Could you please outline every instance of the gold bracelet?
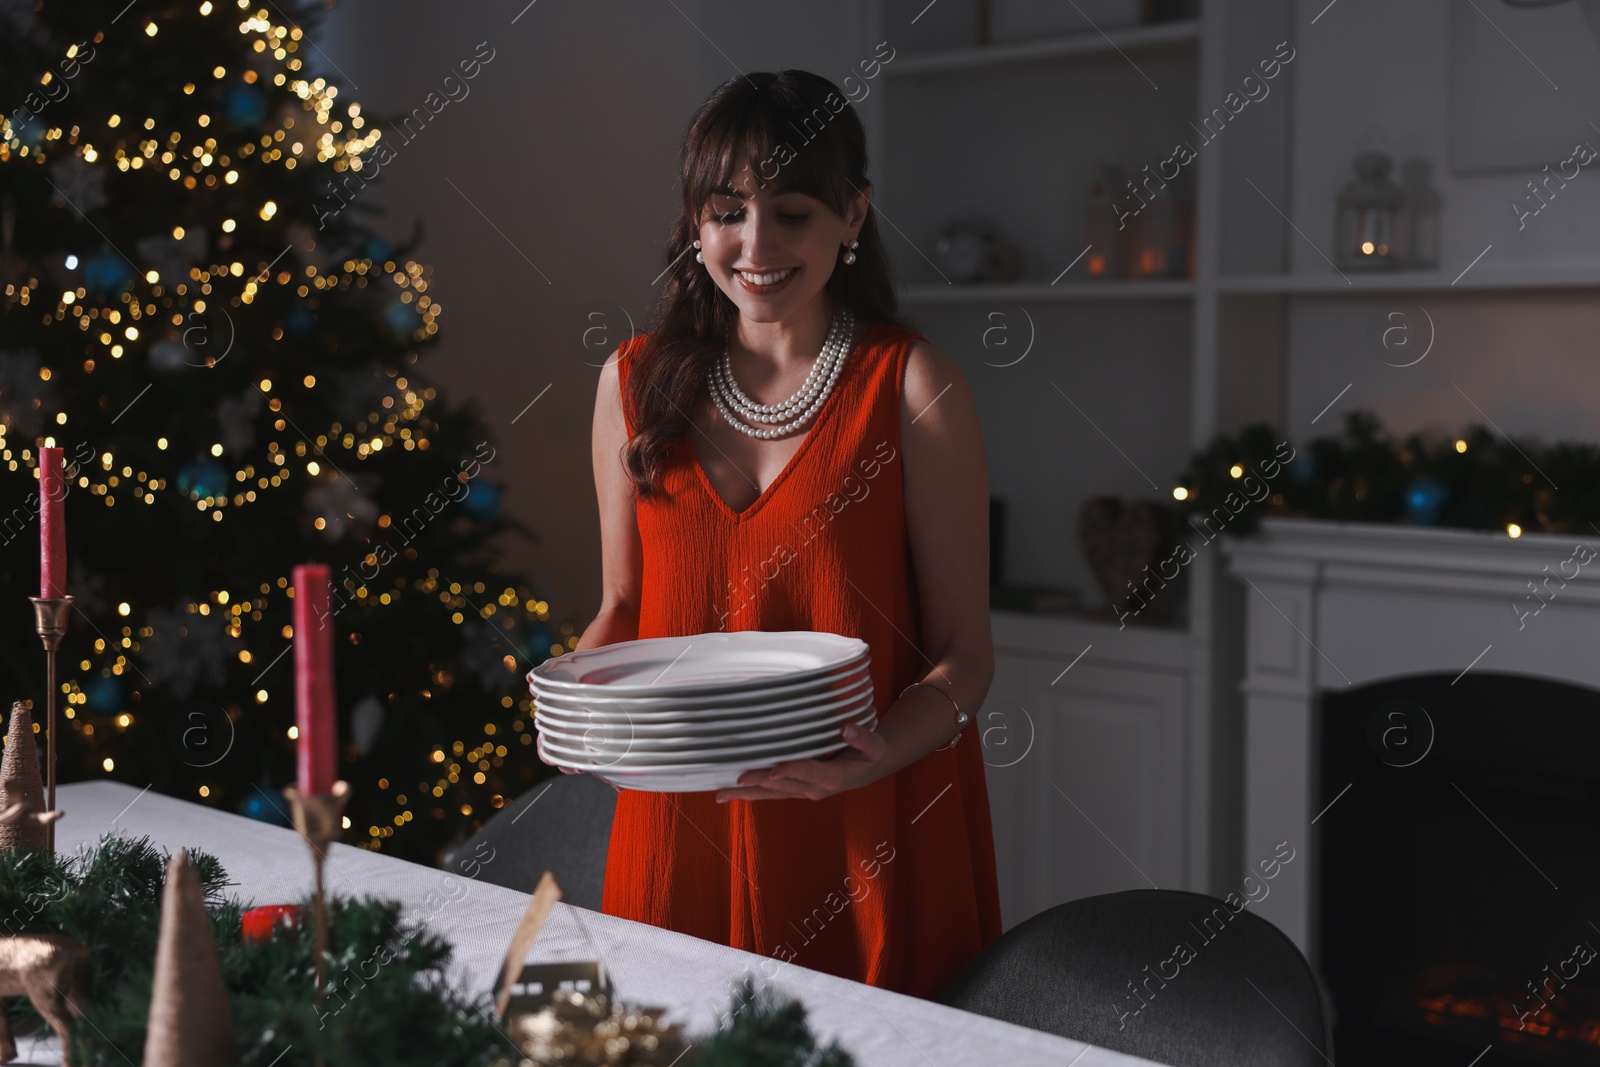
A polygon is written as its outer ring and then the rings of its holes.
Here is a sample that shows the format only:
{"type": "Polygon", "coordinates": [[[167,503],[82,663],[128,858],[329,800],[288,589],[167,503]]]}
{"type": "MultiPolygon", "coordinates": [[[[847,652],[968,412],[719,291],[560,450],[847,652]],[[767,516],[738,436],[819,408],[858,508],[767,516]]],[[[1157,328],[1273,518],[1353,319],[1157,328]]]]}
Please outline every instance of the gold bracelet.
{"type": "Polygon", "coordinates": [[[912,688],[923,686],[934,689],[946,697],[956,709],[956,719],[958,730],[955,736],[947,745],[941,746],[934,751],[940,751],[951,748],[959,741],[963,730],[969,721],[968,715],[960,709],[953,697],[947,691],[931,683],[919,681],[909,684],[900,694],[901,698],[912,688]]]}

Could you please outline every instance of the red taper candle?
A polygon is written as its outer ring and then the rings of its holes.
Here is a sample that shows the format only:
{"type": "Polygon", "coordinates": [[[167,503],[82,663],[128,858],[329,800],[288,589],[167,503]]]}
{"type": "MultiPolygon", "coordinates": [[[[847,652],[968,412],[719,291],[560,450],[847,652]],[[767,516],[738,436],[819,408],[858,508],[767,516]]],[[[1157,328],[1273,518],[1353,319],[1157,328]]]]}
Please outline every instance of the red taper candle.
{"type": "Polygon", "coordinates": [[[65,596],[66,556],[63,503],[66,493],[63,454],[62,447],[41,447],[39,451],[40,488],[41,579],[40,598],[61,598],[65,596]]]}
{"type": "Polygon", "coordinates": [[[337,777],[337,731],[334,704],[334,687],[332,653],[333,621],[329,609],[329,569],[326,565],[308,564],[294,567],[293,629],[295,672],[298,789],[303,795],[329,793],[337,777]]]}

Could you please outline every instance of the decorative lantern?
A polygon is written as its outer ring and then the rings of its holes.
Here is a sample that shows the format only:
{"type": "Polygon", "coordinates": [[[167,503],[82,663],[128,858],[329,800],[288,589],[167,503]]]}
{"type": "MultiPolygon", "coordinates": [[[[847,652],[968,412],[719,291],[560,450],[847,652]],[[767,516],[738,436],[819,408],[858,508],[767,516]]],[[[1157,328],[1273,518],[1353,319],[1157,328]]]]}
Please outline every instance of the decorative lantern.
{"type": "Polygon", "coordinates": [[[1337,198],[1335,234],[1335,261],[1341,269],[1392,269],[1403,265],[1406,257],[1403,217],[1404,191],[1388,177],[1393,163],[1386,154],[1374,151],[1361,153],[1353,163],[1357,178],[1342,189],[1337,198]]]}
{"type": "Polygon", "coordinates": [[[1086,273],[1092,278],[1121,278],[1127,275],[1126,252],[1133,239],[1127,228],[1129,220],[1119,218],[1116,196],[1123,179],[1121,169],[1114,164],[1102,164],[1095,168],[1085,209],[1085,241],[1090,245],[1084,260],[1086,273]]]}
{"type": "Polygon", "coordinates": [[[1134,253],[1131,258],[1131,274],[1146,278],[1181,277],[1192,274],[1193,195],[1187,173],[1181,173],[1147,204],[1132,222],[1134,253]]]}

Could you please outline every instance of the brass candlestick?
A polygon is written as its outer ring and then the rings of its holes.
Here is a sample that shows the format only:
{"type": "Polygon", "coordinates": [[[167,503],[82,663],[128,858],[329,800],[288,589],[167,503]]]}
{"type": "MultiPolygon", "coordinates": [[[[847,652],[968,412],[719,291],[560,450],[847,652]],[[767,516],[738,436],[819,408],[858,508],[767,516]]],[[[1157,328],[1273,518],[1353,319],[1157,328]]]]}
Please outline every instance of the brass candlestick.
{"type": "MultiPolygon", "coordinates": [[[[57,598],[30,597],[36,611],[36,628],[46,652],[47,676],[46,708],[47,750],[45,765],[46,794],[46,811],[55,811],[57,709],[58,691],[57,654],[62,638],[65,634],[73,598],[69,595],[57,598]]],[[[53,822],[47,826],[47,850],[53,855],[55,851],[55,828],[53,822]]]]}
{"type": "Polygon", "coordinates": [[[341,836],[343,812],[348,798],[349,784],[344,780],[334,782],[329,793],[301,794],[295,786],[285,786],[283,793],[291,805],[294,828],[306,839],[312,850],[315,879],[313,906],[315,949],[315,1003],[323,1002],[326,973],[327,927],[323,869],[328,846],[341,836]]]}

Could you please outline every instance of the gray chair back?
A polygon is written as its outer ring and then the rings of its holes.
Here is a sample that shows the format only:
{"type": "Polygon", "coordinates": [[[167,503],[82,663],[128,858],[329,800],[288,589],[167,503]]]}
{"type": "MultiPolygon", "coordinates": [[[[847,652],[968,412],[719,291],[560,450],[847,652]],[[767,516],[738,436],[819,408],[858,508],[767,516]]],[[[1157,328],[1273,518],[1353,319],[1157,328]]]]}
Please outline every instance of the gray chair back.
{"type": "Polygon", "coordinates": [[[1324,991],[1301,952],[1277,927],[1245,907],[1239,911],[1208,895],[1170,890],[1133,890],[1079,899],[1059,905],[1017,925],[971,960],[936,998],[944,1004],[1178,1067],[1324,1067],[1332,1061],[1331,1032],[1324,991]]]}
{"type": "Polygon", "coordinates": [[[617,794],[613,787],[588,774],[556,774],[508,803],[445,858],[444,868],[456,874],[532,894],[543,872],[550,869],[561,886],[565,903],[600,911],[608,844],[617,794]]]}

